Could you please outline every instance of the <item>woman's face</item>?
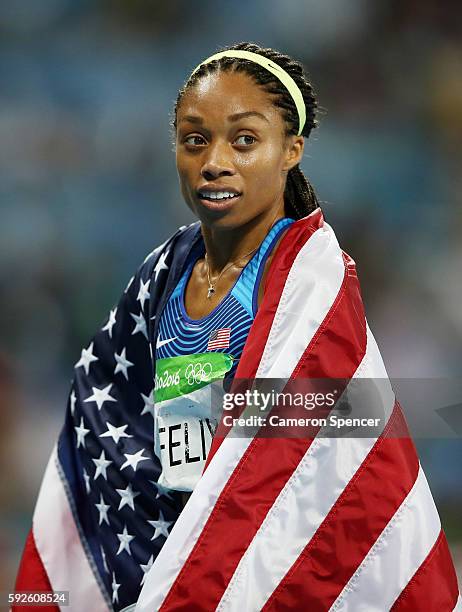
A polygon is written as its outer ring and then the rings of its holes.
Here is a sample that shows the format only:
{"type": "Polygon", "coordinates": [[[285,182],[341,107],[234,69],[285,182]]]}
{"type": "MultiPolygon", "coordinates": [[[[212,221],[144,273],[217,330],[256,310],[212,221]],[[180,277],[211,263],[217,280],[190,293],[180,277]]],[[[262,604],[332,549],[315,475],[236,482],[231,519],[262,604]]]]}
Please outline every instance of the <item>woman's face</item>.
{"type": "Polygon", "coordinates": [[[238,227],[258,217],[274,217],[278,210],[283,211],[283,195],[288,170],[299,162],[303,153],[303,137],[285,135],[286,125],[278,109],[272,104],[272,97],[253,81],[251,77],[244,73],[215,72],[202,78],[196,85],[185,93],[177,111],[176,160],[182,194],[188,206],[205,225],[225,229],[238,227]]]}

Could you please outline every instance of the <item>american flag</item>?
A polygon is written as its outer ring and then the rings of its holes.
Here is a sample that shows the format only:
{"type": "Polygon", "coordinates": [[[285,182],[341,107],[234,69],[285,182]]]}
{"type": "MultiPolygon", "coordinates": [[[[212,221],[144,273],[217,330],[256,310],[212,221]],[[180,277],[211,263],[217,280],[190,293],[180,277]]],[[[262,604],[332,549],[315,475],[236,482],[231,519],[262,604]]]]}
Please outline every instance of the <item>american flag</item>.
{"type": "Polygon", "coordinates": [[[231,328],[222,328],[217,330],[213,330],[210,334],[207,346],[207,350],[212,350],[221,348],[225,348],[229,347],[230,341],[231,328]]]}
{"type": "MultiPolygon", "coordinates": [[[[194,242],[196,227],[179,229],[170,240],[153,251],[145,260],[127,286],[119,302],[77,360],[68,401],[64,426],[49,460],[40,490],[16,582],[16,590],[70,591],[70,606],[65,610],[99,612],[123,609],[136,601],[147,574],[180,512],[182,494],[164,488],[158,482],[161,466],[153,450],[154,431],[153,364],[157,334],[158,312],[163,306],[166,295],[178,279],[185,259],[194,242]]],[[[58,610],[51,605],[40,610],[58,610]]]]}
{"type": "Polygon", "coordinates": [[[42,587],[71,591],[71,610],[118,610],[137,600],[136,612],[163,610],[276,610],[351,611],[452,610],[460,605],[458,586],[446,539],[426,480],[410,436],[388,434],[407,430],[375,341],[365,318],[354,262],[340,249],[333,231],[318,210],[290,226],[274,255],[264,297],[252,326],[236,374],[236,379],[273,378],[382,379],[378,397],[386,417],[381,435],[376,438],[268,438],[214,437],[204,472],[178,518],[165,492],[155,486],[160,469],[152,452],[152,372],[139,373],[151,368],[148,343],[155,363],[156,326],[146,326],[151,318],[156,322],[169,286],[175,283],[193,236],[199,236],[199,224],[183,230],[151,259],[153,265],[142,268],[115,314],[113,339],[119,324],[122,331],[110,350],[99,335],[78,361],[79,386],[74,381],[67,417],[71,434],[60,440],[43,482],[18,582],[24,590],[42,587]],[[169,273],[162,277],[167,262],[166,248],[171,258],[169,273]]]}
{"type": "Polygon", "coordinates": [[[402,434],[406,427],[376,344],[365,317],[354,263],[340,248],[332,230],[319,210],[292,225],[282,240],[272,262],[265,295],[248,336],[235,379],[269,378],[286,380],[290,378],[381,379],[389,383],[380,386],[380,400],[387,418],[379,438],[337,438],[317,437],[309,439],[214,437],[205,470],[147,577],[135,612],[178,610],[265,611],[297,610],[324,611],[453,610],[459,597],[456,576],[440,520],[411,439],[402,434]]]}

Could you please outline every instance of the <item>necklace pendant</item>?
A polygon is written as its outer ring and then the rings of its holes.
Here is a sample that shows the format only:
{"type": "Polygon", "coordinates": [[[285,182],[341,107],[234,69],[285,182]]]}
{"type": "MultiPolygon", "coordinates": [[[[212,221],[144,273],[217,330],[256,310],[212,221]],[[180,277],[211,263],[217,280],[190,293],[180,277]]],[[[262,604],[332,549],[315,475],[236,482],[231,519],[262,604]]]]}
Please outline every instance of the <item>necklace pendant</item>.
{"type": "Polygon", "coordinates": [[[209,300],[214,292],[215,294],[215,289],[212,284],[208,288],[207,297],[209,300]]]}

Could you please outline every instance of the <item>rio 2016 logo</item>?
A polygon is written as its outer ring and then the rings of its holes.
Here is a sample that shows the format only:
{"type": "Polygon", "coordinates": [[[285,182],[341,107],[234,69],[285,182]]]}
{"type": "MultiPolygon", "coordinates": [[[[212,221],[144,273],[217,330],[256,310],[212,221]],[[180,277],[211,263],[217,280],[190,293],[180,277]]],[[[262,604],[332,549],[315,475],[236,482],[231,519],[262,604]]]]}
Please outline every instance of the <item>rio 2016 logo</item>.
{"type": "Polygon", "coordinates": [[[202,363],[199,362],[194,364],[192,363],[188,364],[185,371],[185,376],[188,383],[190,385],[198,384],[202,382],[207,382],[211,380],[212,369],[212,365],[210,362],[202,363]]]}
{"type": "Polygon", "coordinates": [[[178,385],[180,382],[180,378],[179,374],[180,370],[178,370],[174,373],[170,374],[168,370],[165,370],[161,376],[155,375],[155,390],[167,388],[173,385],[178,385]]]}

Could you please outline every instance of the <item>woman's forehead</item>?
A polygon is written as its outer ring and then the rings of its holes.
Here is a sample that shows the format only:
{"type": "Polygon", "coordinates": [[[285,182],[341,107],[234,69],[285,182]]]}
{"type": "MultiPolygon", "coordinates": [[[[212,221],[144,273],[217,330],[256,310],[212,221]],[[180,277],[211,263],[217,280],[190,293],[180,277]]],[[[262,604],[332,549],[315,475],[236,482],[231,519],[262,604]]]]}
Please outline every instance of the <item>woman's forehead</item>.
{"type": "Polygon", "coordinates": [[[248,75],[244,73],[215,72],[204,76],[192,87],[188,88],[183,96],[178,111],[178,117],[187,115],[220,114],[230,115],[241,112],[258,111],[264,115],[272,116],[276,110],[272,102],[271,96],[248,75]]]}

